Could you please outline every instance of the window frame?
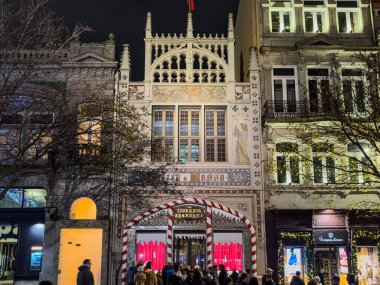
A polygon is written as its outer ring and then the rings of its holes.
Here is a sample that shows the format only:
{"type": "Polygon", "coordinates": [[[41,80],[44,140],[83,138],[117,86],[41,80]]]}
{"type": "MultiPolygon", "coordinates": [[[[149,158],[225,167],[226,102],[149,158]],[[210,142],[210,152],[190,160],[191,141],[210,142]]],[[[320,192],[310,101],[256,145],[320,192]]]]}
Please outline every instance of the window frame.
{"type": "Polygon", "coordinates": [[[366,104],[365,99],[365,92],[369,92],[367,91],[369,90],[366,91],[366,78],[360,65],[359,68],[357,68],[343,66],[340,70],[342,85],[342,93],[345,112],[359,115],[365,113],[366,108],[370,107],[366,104]],[[344,87],[344,82],[348,80],[351,84],[350,88],[351,88],[352,107],[352,111],[347,111],[344,87]],[[362,109],[363,111],[359,110],[357,94],[357,87],[356,82],[361,82],[363,89],[363,104],[362,109]],[[343,75],[343,70],[359,70],[363,73],[362,74],[361,76],[353,75],[355,76],[349,76],[343,75]]]}
{"type": "Polygon", "coordinates": [[[152,162],[174,162],[175,158],[175,130],[176,114],[176,110],[174,106],[170,107],[155,106],[153,107],[152,116],[152,162]],[[156,110],[162,112],[162,119],[161,134],[156,136],[155,131],[155,114],[156,110]],[[173,116],[172,117],[172,135],[167,137],[166,132],[166,119],[168,111],[172,111],[173,116]],[[155,150],[157,146],[155,140],[161,140],[161,148],[163,151],[163,153],[160,160],[156,160],[155,150]],[[166,154],[167,148],[171,144],[167,144],[167,140],[172,140],[171,149],[171,156],[166,154]]]}
{"type": "MultiPolygon", "coordinates": [[[[41,187],[11,187],[13,188],[9,189],[0,203],[0,209],[42,209],[47,207],[47,203],[46,199],[48,195],[46,189],[45,189],[41,187]],[[24,199],[27,197],[26,193],[32,190],[39,190],[44,191],[46,195],[44,197],[45,201],[44,202],[44,206],[40,207],[32,207],[25,205],[26,200],[24,199]],[[20,207],[4,207],[3,203],[5,203],[6,196],[8,192],[13,190],[15,190],[20,192],[21,194],[21,200],[19,206],[20,207]]],[[[0,193],[3,189],[5,188],[0,188],[0,193]]]]}
{"type": "Polygon", "coordinates": [[[298,78],[298,73],[297,66],[293,65],[283,66],[276,65],[272,67],[271,77],[272,76],[271,84],[272,90],[272,99],[275,104],[275,112],[297,112],[296,102],[299,101],[298,78]],[[293,100],[288,100],[287,85],[287,80],[294,80],[294,89],[295,93],[294,95],[295,99],[294,101],[294,105],[287,103],[285,108],[284,102],[290,102],[293,100]],[[275,87],[275,80],[281,80],[282,86],[282,101],[277,103],[276,104],[275,87]],[[275,75],[274,72],[275,69],[293,69],[294,73],[293,75],[275,75]]]}
{"type": "Polygon", "coordinates": [[[324,33],[328,32],[329,25],[328,18],[328,11],[327,7],[326,2],[327,1],[323,0],[325,6],[321,7],[317,7],[305,6],[305,2],[309,2],[306,0],[307,1],[304,0],[303,11],[303,18],[304,32],[307,33],[324,33]],[[312,13],[313,21],[313,31],[306,31],[306,17],[305,13],[312,13]],[[317,13],[322,13],[322,31],[319,31],[318,26],[317,13]]]}
{"type": "MultiPolygon", "coordinates": [[[[312,150],[312,165],[313,183],[314,185],[329,184],[336,184],[337,182],[337,169],[338,167],[337,162],[338,164],[337,156],[328,152],[329,151],[313,151],[313,148],[312,150]],[[316,182],[315,179],[315,163],[314,159],[316,158],[320,158],[322,170],[321,176],[322,180],[321,182],[316,182]],[[334,167],[332,169],[333,173],[334,181],[329,181],[328,173],[327,158],[331,158],[334,163],[334,167]]],[[[312,145],[314,145],[322,143],[324,142],[316,142],[312,145]]],[[[332,145],[331,143],[328,144],[332,145]]]]}
{"type": "Polygon", "coordinates": [[[295,17],[294,6],[294,2],[293,0],[285,1],[275,1],[271,0],[269,4],[269,18],[270,32],[272,33],[294,33],[295,31],[295,17]],[[279,26],[279,30],[278,32],[274,32],[273,29],[272,12],[278,12],[279,14],[279,22],[280,20],[279,26]],[[285,13],[288,12],[289,14],[289,32],[285,32],[284,16],[284,12],[285,13]],[[277,2],[284,2],[282,3],[288,2],[290,3],[290,7],[273,7],[274,3],[276,3],[277,2]]]}
{"type": "Polygon", "coordinates": [[[278,145],[287,143],[297,145],[298,150],[300,146],[298,143],[294,142],[285,141],[283,142],[277,142],[275,145],[274,166],[275,164],[275,183],[278,185],[298,185],[302,184],[302,178],[301,180],[302,174],[302,167],[301,160],[298,154],[295,152],[290,151],[286,152],[277,151],[277,147],[278,145]],[[279,182],[279,177],[278,172],[279,174],[278,165],[278,158],[280,157],[284,157],[286,166],[285,167],[285,182],[282,182],[284,183],[279,182]],[[298,182],[292,182],[292,173],[291,160],[292,158],[296,158],[298,163],[298,182]]]}
{"type": "Polygon", "coordinates": [[[227,122],[228,122],[227,117],[227,106],[205,106],[204,109],[204,162],[228,162],[228,138],[227,133],[228,135],[227,122]],[[207,134],[207,111],[211,110],[213,111],[213,124],[214,134],[211,136],[207,134]],[[224,111],[224,135],[218,135],[218,111],[222,110],[224,111]],[[214,140],[213,145],[214,143],[214,160],[208,160],[207,155],[207,140],[214,140]],[[224,155],[225,159],[219,161],[219,140],[224,140],[224,155]]]}
{"type": "Polygon", "coordinates": [[[361,2],[358,0],[338,0],[337,3],[336,14],[337,26],[337,30],[339,34],[362,33],[363,29],[363,23],[361,11],[361,2]],[[346,22],[346,26],[347,32],[340,31],[339,15],[340,13],[344,13],[346,22]],[[357,19],[358,23],[355,25],[359,26],[357,31],[353,31],[352,29],[352,25],[349,13],[356,13],[357,15],[357,19]],[[357,3],[357,7],[338,7],[338,2],[355,2],[357,3]]]}
{"type": "Polygon", "coordinates": [[[330,111],[328,109],[330,105],[327,105],[327,111],[326,109],[323,103],[324,103],[323,97],[322,86],[322,81],[328,81],[329,90],[331,90],[331,67],[327,66],[307,66],[306,72],[307,92],[308,99],[310,111],[312,113],[325,113],[330,111]],[[317,111],[312,111],[312,101],[310,95],[310,80],[315,80],[317,84],[317,111]],[[321,76],[320,75],[310,76],[309,77],[308,71],[312,69],[324,69],[328,71],[328,73],[327,77],[321,76]]]}
{"type": "MultiPolygon", "coordinates": [[[[365,174],[362,172],[364,167],[362,163],[358,162],[360,161],[364,161],[366,159],[362,151],[350,151],[349,149],[349,145],[351,144],[347,144],[347,148],[348,158],[347,156],[348,163],[348,167],[350,179],[350,182],[356,184],[363,184],[367,182],[368,182],[365,177],[365,174]],[[351,159],[354,159],[356,163],[356,169],[352,170],[351,167],[351,159]],[[352,181],[355,176],[357,177],[357,181],[352,181]],[[350,171],[356,171],[356,176],[355,173],[350,171]]],[[[362,147],[366,147],[364,145],[368,143],[359,143],[363,145],[362,147]]],[[[369,149],[369,143],[368,145],[368,151],[369,149]]]]}
{"type": "Polygon", "coordinates": [[[200,162],[202,161],[202,155],[201,134],[202,136],[201,129],[201,123],[203,119],[202,114],[202,108],[199,106],[178,106],[178,121],[177,119],[178,126],[178,159],[179,163],[183,163],[200,162]],[[188,114],[187,117],[187,135],[181,135],[181,112],[186,110],[188,114]],[[198,111],[198,135],[193,135],[192,124],[193,117],[192,113],[194,110],[198,111]],[[187,140],[187,161],[181,161],[181,140],[187,140]],[[192,160],[192,146],[197,144],[193,144],[193,140],[198,140],[198,160],[192,160]]]}

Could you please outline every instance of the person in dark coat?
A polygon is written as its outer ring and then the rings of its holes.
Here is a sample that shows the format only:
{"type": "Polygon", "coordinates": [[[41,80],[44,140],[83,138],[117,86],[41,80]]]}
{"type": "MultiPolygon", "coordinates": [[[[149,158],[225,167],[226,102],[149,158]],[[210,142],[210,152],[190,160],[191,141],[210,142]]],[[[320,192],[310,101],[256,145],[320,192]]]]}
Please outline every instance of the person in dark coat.
{"type": "Polygon", "coordinates": [[[296,275],[292,277],[292,279],[290,285],[305,285],[305,284],[304,280],[300,277],[300,273],[301,275],[300,271],[296,271],[296,275]]]}
{"type": "Polygon", "coordinates": [[[271,268],[267,268],[266,272],[263,276],[262,281],[262,285],[275,285],[275,283],[273,279],[272,278],[273,270],[271,268]]]}
{"type": "Polygon", "coordinates": [[[92,273],[90,269],[91,269],[91,264],[92,266],[90,259],[85,259],[80,267],[78,267],[77,281],[77,285],[94,285],[94,278],[92,273]]]}
{"type": "Polygon", "coordinates": [[[193,275],[193,277],[190,284],[193,285],[206,285],[206,282],[202,279],[202,275],[199,269],[195,269],[193,275]]]}
{"type": "Polygon", "coordinates": [[[175,264],[173,267],[173,273],[168,276],[167,279],[167,284],[170,285],[183,285],[184,283],[182,279],[179,275],[180,275],[180,266],[179,264],[175,264]]]}
{"type": "Polygon", "coordinates": [[[218,280],[219,278],[219,284],[222,285],[227,285],[227,281],[228,275],[223,264],[219,265],[220,272],[219,275],[218,280]]]}
{"type": "Polygon", "coordinates": [[[212,274],[213,278],[215,282],[215,285],[220,285],[218,276],[217,265],[213,265],[212,274]]]}
{"type": "Polygon", "coordinates": [[[246,272],[249,278],[249,285],[259,285],[258,282],[258,280],[256,276],[254,275],[252,270],[250,269],[246,269],[246,272]]]}
{"type": "Polygon", "coordinates": [[[137,272],[138,271],[137,268],[135,261],[133,261],[131,266],[129,268],[127,273],[128,279],[128,284],[130,285],[134,285],[134,276],[137,272]]]}
{"type": "Polygon", "coordinates": [[[238,280],[239,275],[235,269],[234,269],[230,276],[230,277],[232,280],[234,285],[236,285],[238,280]]]}

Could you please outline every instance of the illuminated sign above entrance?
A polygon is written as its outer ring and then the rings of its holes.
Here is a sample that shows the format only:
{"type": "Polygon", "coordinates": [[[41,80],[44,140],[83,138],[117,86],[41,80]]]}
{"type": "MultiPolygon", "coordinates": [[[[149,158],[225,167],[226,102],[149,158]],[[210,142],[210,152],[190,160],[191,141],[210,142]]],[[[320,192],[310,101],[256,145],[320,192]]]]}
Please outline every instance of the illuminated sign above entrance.
{"type": "Polygon", "coordinates": [[[205,219],[205,208],[200,206],[196,206],[190,205],[192,206],[185,206],[177,207],[173,208],[173,217],[175,221],[188,220],[196,220],[205,219]]]}
{"type": "Polygon", "coordinates": [[[322,230],[314,230],[314,243],[317,245],[342,245],[347,244],[348,240],[348,234],[346,230],[331,230],[326,229],[322,230]]]}

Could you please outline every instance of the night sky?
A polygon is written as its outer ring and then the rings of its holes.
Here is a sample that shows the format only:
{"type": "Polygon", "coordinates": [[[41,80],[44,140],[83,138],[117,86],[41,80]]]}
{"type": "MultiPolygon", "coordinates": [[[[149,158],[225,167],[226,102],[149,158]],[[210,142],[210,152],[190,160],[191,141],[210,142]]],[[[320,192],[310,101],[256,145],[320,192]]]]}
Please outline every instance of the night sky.
{"type": "MultiPolygon", "coordinates": [[[[120,57],[122,44],[127,43],[130,45],[131,58],[132,62],[132,81],[143,80],[144,48],[144,43],[146,14],[149,10],[152,14],[152,24],[153,34],[184,33],[185,35],[187,18],[188,7],[185,0],[52,0],[50,5],[58,15],[63,17],[68,25],[72,26],[77,23],[86,24],[96,31],[88,33],[81,36],[81,41],[103,41],[108,39],[108,34],[112,32],[116,35],[117,51],[117,57],[120,57]]],[[[239,0],[195,0],[195,10],[193,14],[194,33],[219,34],[223,33],[226,34],[228,13],[233,12],[235,19],[239,0]]]]}

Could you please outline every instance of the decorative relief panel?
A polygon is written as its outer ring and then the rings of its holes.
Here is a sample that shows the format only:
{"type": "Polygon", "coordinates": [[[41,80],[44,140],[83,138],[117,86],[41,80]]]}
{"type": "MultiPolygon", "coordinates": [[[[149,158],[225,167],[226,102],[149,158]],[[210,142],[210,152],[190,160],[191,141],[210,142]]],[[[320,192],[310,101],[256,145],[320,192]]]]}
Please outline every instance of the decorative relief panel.
{"type": "Polygon", "coordinates": [[[235,148],[234,153],[235,151],[235,164],[240,165],[249,165],[250,161],[248,151],[248,121],[244,120],[235,120],[233,124],[234,147],[235,148]]]}
{"type": "Polygon", "coordinates": [[[130,85],[128,89],[128,94],[129,100],[143,100],[144,98],[144,89],[145,89],[143,85],[130,85]]]}
{"type": "Polygon", "coordinates": [[[149,216],[140,221],[137,225],[140,226],[167,226],[168,222],[167,210],[164,210],[149,216]]]}
{"type": "Polygon", "coordinates": [[[218,86],[220,87],[204,86],[153,86],[153,101],[156,103],[176,103],[180,102],[185,103],[227,103],[227,96],[226,87],[218,86]]]}
{"type": "Polygon", "coordinates": [[[246,168],[224,169],[211,169],[213,168],[201,169],[188,168],[186,169],[177,169],[175,173],[168,173],[168,179],[180,186],[250,186],[251,178],[250,169],[246,168]]]}
{"type": "Polygon", "coordinates": [[[244,85],[242,86],[236,86],[235,89],[235,100],[249,100],[251,99],[251,95],[250,86],[244,85]]]}
{"type": "Polygon", "coordinates": [[[219,230],[224,229],[243,229],[247,228],[247,227],[244,222],[240,219],[235,219],[229,218],[225,215],[222,214],[224,213],[215,213],[213,210],[212,221],[213,229],[219,230]]]}

